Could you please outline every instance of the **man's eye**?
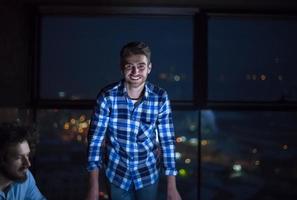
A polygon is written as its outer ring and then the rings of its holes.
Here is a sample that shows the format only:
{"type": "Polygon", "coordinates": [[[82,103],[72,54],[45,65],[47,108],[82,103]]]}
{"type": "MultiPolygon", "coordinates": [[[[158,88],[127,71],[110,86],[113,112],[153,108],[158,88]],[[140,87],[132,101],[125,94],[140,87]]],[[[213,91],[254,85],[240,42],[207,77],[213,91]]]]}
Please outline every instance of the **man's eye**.
{"type": "Polygon", "coordinates": [[[127,64],[126,66],[125,64],[125,69],[132,69],[133,65],[129,64],[127,64]]]}
{"type": "Polygon", "coordinates": [[[11,158],[15,159],[13,160],[21,160],[22,158],[22,156],[16,156],[11,158]]]}
{"type": "Polygon", "coordinates": [[[140,65],[139,64],[138,69],[143,70],[145,67],[145,65],[140,65]]]}

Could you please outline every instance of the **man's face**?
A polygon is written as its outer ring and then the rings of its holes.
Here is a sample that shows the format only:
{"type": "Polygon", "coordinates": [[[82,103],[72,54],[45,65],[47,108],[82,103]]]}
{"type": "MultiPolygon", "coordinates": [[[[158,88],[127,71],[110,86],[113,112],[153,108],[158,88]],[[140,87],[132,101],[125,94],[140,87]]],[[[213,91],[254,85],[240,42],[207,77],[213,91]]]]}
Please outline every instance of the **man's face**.
{"type": "Polygon", "coordinates": [[[29,160],[30,148],[27,141],[23,141],[23,142],[13,146],[8,147],[7,153],[0,167],[0,172],[3,176],[12,181],[23,181],[27,179],[26,173],[27,169],[31,166],[31,164],[29,160]]]}
{"type": "Polygon", "coordinates": [[[146,56],[145,55],[137,54],[135,55],[131,55],[125,59],[125,61],[122,67],[122,71],[124,76],[125,82],[129,85],[127,86],[138,87],[144,84],[151,70],[151,63],[148,63],[148,60],[146,56]]]}

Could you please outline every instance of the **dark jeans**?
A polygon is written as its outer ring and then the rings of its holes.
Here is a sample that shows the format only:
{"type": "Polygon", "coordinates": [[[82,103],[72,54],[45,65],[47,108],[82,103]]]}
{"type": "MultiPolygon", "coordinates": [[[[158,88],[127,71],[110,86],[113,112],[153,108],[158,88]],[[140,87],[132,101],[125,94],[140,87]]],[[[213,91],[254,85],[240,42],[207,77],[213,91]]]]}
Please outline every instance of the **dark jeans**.
{"type": "Polygon", "coordinates": [[[147,186],[136,191],[133,185],[129,190],[129,191],[124,190],[112,184],[110,184],[111,198],[113,200],[156,200],[158,187],[158,180],[155,184],[147,186]]]}

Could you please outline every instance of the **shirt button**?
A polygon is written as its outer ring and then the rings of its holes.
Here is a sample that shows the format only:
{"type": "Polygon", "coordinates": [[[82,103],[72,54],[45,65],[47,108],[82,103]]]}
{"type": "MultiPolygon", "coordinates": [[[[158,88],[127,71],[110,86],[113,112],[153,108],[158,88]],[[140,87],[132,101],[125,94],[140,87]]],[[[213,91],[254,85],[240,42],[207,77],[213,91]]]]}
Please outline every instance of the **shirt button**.
{"type": "Polygon", "coordinates": [[[131,160],[134,160],[134,157],[131,157],[131,160]]]}

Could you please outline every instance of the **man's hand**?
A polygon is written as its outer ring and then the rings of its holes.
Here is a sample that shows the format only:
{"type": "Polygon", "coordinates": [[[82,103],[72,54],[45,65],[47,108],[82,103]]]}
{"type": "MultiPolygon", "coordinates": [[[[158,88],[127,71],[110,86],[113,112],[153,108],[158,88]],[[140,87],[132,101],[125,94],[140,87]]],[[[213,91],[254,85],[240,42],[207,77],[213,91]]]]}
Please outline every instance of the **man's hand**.
{"type": "Polygon", "coordinates": [[[98,181],[99,177],[99,173],[98,170],[94,170],[89,173],[89,187],[86,198],[85,200],[98,200],[99,198],[99,185],[98,181]]]}
{"type": "Polygon", "coordinates": [[[89,188],[88,193],[87,191],[87,196],[85,200],[98,200],[99,198],[99,189],[93,188],[89,188]]]}
{"type": "Polygon", "coordinates": [[[167,200],[181,200],[181,197],[176,187],[176,183],[175,176],[168,176],[167,179],[167,200]]]}

